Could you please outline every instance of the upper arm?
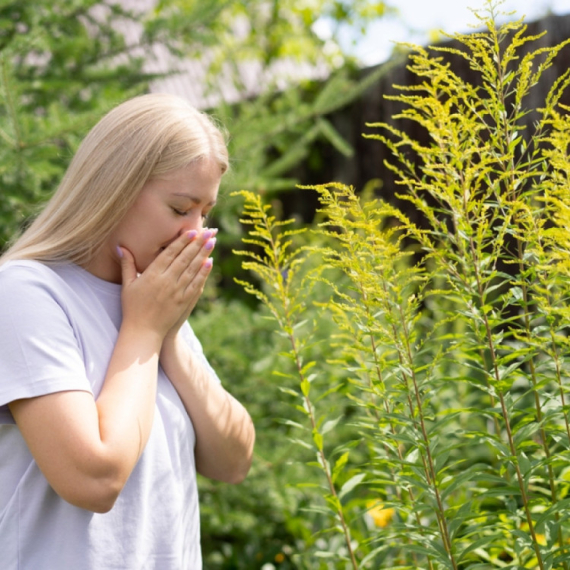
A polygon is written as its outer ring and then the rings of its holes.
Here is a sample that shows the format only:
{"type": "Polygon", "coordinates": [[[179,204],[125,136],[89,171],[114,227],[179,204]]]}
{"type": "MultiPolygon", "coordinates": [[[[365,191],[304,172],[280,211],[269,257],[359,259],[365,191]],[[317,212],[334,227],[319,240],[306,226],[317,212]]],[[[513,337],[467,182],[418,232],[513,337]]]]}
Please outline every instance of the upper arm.
{"type": "Polygon", "coordinates": [[[12,414],[38,466],[56,493],[72,504],[95,511],[104,512],[110,509],[120,490],[115,482],[116,476],[111,462],[106,460],[105,451],[99,435],[99,424],[97,408],[91,393],[80,391],[64,391],[32,398],[13,401],[9,405],[12,414]]]}
{"type": "Polygon", "coordinates": [[[7,422],[15,421],[40,469],[56,492],[75,505],[84,502],[77,493],[82,484],[96,497],[101,492],[96,487],[105,468],[99,434],[97,409],[85,368],[82,351],[58,288],[47,268],[30,265],[4,268],[0,275],[0,405],[5,411],[0,416],[0,421],[7,422]],[[96,476],[93,482],[81,478],[86,472],[96,476]],[[95,482],[94,489],[89,486],[95,482]]]}
{"type": "Polygon", "coordinates": [[[59,297],[57,284],[52,283],[34,267],[18,267],[9,267],[0,273],[0,407],[19,399],[30,398],[64,390],[79,390],[91,392],[92,388],[86,374],[82,351],[63,301],[59,297]]]}

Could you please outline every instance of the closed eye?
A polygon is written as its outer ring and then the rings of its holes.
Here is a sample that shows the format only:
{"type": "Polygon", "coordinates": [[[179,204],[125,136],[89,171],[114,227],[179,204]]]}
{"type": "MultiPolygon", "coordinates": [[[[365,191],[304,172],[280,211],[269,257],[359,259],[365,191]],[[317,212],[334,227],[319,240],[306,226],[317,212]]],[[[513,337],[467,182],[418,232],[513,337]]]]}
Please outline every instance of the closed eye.
{"type": "MultiPolygon", "coordinates": [[[[184,216],[188,215],[191,211],[185,211],[179,210],[175,208],[172,208],[172,211],[178,216],[184,216]]],[[[202,213],[201,216],[202,220],[207,220],[209,215],[209,211],[208,213],[202,213]]]]}

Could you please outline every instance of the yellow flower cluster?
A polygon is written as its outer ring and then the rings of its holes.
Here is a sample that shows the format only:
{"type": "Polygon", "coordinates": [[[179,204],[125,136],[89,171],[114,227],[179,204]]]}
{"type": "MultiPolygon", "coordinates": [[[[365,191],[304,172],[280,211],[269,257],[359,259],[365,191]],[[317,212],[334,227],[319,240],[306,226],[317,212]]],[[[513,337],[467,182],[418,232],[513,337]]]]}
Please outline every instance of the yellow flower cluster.
{"type": "Polygon", "coordinates": [[[390,523],[393,518],[395,514],[395,508],[384,508],[383,504],[373,500],[371,500],[366,503],[367,508],[367,512],[371,517],[376,527],[384,528],[390,523]]]}

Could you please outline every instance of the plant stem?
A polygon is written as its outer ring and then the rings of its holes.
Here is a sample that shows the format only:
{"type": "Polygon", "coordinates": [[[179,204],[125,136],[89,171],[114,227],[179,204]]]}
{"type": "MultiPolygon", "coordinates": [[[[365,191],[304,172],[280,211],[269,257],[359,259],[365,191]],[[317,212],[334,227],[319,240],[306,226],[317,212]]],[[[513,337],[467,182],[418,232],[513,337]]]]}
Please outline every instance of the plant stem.
{"type": "MultiPolygon", "coordinates": [[[[537,411],[537,420],[540,425],[540,433],[542,445],[546,457],[549,461],[551,456],[546,430],[543,424],[543,414],[537,387],[536,371],[534,361],[534,355],[529,360],[530,375],[532,384],[536,411],[537,411]]],[[[529,311],[528,289],[526,283],[522,280],[521,287],[523,295],[524,325],[527,337],[530,338],[531,334],[531,327],[529,311]]],[[[554,474],[551,462],[548,461],[547,467],[549,484],[551,495],[551,501],[554,506],[558,502],[557,491],[554,474]]],[[[524,274],[523,255],[521,240],[517,238],[517,246],[519,269],[520,276],[524,274]]],[[[562,528],[561,525],[558,530],[558,538],[561,548],[564,543],[562,528]]],[[[560,374],[558,358],[555,357],[555,361],[557,373],[557,379],[560,379],[560,374]]],[[[564,570],[568,570],[568,563],[564,560],[562,563],[564,570]]],[[[555,520],[560,521],[559,513],[555,513],[555,520]]],[[[554,350],[557,350],[554,342],[554,338],[552,338],[554,350]]],[[[565,415],[566,425],[568,431],[568,423],[565,415]]],[[[561,396],[563,399],[563,393],[562,391],[561,396]]],[[[553,332],[551,328],[551,336],[553,332]]]]}
{"type": "MultiPolygon", "coordinates": [[[[291,304],[286,285],[282,277],[284,268],[280,267],[279,262],[280,256],[279,247],[276,243],[266,216],[263,217],[265,233],[269,237],[272,254],[273,270],[281,277],[279,281],[279,297],[284,311],[285,325],[282,329],[286,332],[290,342],[298,376],[302,384],[308,382],[303,371],[300,353],[294,333],[294,325],[291,310],[291,304]]],[[[337,514],[339,518],[353,570],[358,570],[358,566],[352,546],[350,536],[350,532],[344,516],[342,505],[337,493],[328,462],[322,447],[315,444],[322,468],[325,474],[330,492],[333,498],[337,514]]],[[[312,403],[307,395],[303,394],[306,412],[309,417],[313,434],[318,432],[317,424],[312,403]]]]}
{"type": "MultiPolygon", "coordinates": [[[[350,538],[350,533],[344,517],[342,506],[335,487],[326,457],[322,449],[317,449],[321,462],[322,468],[326,476],[330,492],[334,499],[334,501],[341,525],[353,569],[358,570],[358,566],[352,546],[350,538]]],[[[302,365],[295,337],[292,333],[288,335],[291,344],[297,370],[301,383],[306,380],[302,370],[302,365]]],[[[309,416],[313,433],[317,432],[317,424],[312,404],[308,396],[304,396],[304,399],[307,413],[309,416]]]]}
{"type": "MultiPolygon", "coordinates": [[[[383,386],[384,382],[381,368],[377,353],[376,339],[370,330],[369,336],[372,352],[374,356],[374,366],[379,383],[383,386]]],[[[372,313],[368,299],[362,283],[359,281],[358,285],[369,322],[373,322],[372,313]]],[[[414,507],[414,512],[419,531],[423,533],[423,528],[420,515],[414,507]]],[[[415,505],[415,498],[413,490],[410,488],[408,491],[409,498],[413,506],[415,505]]],[[[397,445],[397,453],[401,463],[404,459],[400,445],[397,445]]],[[[387,414],[391,414],[388,399],[384,398],[384,404],[387,414]]],[[[396,430],[392,420],[389,423],[392,435],[396,435],[396,430]]],[[[396,484],[396,494],[399,501],[402,502],[401,492],[396,484]]],[[[428,555],[427,559],[429,570],[433,570],[433,565],[428,555]]],[[[380,418],[376,405],[374,409],[377,421],[380,422],[380,418]]],[[[412,551],[412,557],[417,567],[417,560],[416,553],[412,551]]],[[[385,443],[385,449],[389,454],[389,448],[385,443]]],[[[370,379],[370,388],[374,387],[370,379]]]]}
{"type": "MultiPolygon", "coordinates": [[[[445,517],[444,507],[439,490],[434,464],[429,445],[429,438],[426,427],[424,417],[421,397],[417,380],[413,364],[413,359],[411,347],[409,342],[410,336],[405,317],[402,311],[402,307],[398,303],[398,313],[399,321],[403,329],[403,339],[405,350],[403,354],[401,348],[397,348],[401,365],[407,362],[411,371],[410,377],[413,384],[413,391],[416,402],[417,410],[420,422],[420,426],[425,452],[421,454],[428,483],[432,484],[438,507],[436,514],[444,547],[452,564],[454,570],[458,570],[458,566],[453,555],[451,541],[445,517]]],[[[406,373],[402,371],[402,376],[404,383],[408,390],[408,402],[410,410],[410,418],[414,421],[414,407],[412,401],[409,396],[409,379],[406,373]]],[[[400,336],[393,322],[392,327],[394,339],[398,339],[400,336]]],[[[385,294],[388,295],[388,290],[387,283],[382,279],[382,286],[385,294]]]]}
{"type": "MultiPolygon", "coordinates": [[[[540,570],[544,570],[544,565],[533,523],[523,478],[518,461],[518,456],[512,433],[509,416],[502,390],[496,389],[499,397],[503,419],[506,428],[508,444],[510,449],[511,455],[514,459],[513,463],[516,473],[526,518],[540,570]]],[[[472,239],[470,239],[470,246],[472,257],[474,264],[474,271],[477,284],[478,294],[479,301],[484,323],[486,339],[491,359],[492,372],[498,389],[500,383],[500,375],[498,367],[497,357],[491,329],[486,311],[483,310],[484,300],[484,295],[479,268],[479,259],[472,239]]]]}

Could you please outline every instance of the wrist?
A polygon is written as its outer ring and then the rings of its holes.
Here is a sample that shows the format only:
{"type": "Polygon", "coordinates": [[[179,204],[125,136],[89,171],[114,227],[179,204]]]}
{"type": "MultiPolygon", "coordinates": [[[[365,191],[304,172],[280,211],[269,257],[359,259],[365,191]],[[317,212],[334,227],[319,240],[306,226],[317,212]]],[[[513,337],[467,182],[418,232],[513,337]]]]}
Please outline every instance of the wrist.
{"type": "Polygon", "coordinates": [[[143,327],[135,324],[123,321],[119,331],[119,340],[130,343],[134,346],[143,346],[154,350],[159,354],[164,341],[164,334],[152,328],[143,327]]]}
{"type": "Polygon", "coordinates": [[[161,364],[163,360],[165,360],[174,357],[179,349],[179,343],[183,341],[182,336],[179,329],[171,329],[164,337],[162,341],[160,355],[161,364]]]}

